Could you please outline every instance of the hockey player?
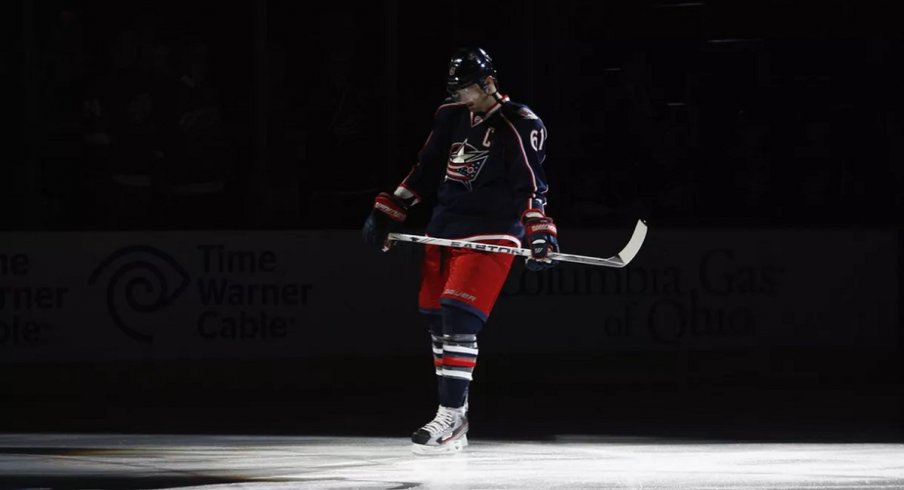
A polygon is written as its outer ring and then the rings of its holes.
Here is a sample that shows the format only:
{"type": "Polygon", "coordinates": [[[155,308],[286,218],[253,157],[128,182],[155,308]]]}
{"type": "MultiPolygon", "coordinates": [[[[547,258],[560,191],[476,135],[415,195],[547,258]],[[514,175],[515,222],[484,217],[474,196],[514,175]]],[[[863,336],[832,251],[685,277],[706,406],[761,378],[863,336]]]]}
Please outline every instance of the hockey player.
{"type": "MultiPolygon", "coordinates": [[[[521,247],[524,238],[533,255],[525,261],[530,270],[540,270],[556,265],[546,254],[558,251],[556,225],[545,213],[547,184],[543,166],[548,132],[539,118],[527,106],[513,102],[499,91],[492,58],[481,48],[458,49],[450,60],[446,88],[451,97],[436,109],[432,128],[414,166],[393,193],[380,192],[363,227],[364,240],[376,249],[389,250],[388,233],[399,231],[410,207],[435,194],[436,202],[427,230],[429,236],[521,247]]],[[[423,454],[461,451],[467,444],[467,397],[478,354],[477,337],[492,310],[511,267],[514,256],[427,245],[422,263],[419,308],[428,318],[440,404],[435,418],[412,434],[413,452],[423,454]]]]}

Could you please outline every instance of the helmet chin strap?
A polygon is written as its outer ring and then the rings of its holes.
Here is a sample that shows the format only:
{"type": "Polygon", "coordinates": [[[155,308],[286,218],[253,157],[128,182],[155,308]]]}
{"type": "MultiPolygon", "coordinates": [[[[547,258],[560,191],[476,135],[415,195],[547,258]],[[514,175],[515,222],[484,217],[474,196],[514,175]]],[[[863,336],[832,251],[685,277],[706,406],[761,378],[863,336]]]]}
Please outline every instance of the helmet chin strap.
{"type": "Polygon", "coordinates": [[[495,82],[495,78],[491,77],[487,77],[493,79],[493,93],[486,92],[486,88],[488,88],[484,82],[481,86],[487,94],[493,97],[496,102],[502,103],[503,99],[499,92],[495,82]]]}

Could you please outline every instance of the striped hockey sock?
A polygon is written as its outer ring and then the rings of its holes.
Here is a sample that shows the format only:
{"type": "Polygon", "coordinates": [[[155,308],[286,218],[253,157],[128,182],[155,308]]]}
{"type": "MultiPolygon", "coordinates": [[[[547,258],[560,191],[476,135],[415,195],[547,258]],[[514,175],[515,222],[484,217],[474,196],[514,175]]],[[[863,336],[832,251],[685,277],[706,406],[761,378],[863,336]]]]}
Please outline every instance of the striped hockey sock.
{"type": "Polygon", "coordinates": [[[441,337],[431,334],[431,342],[432,352],[436,376],[441,377],[443,374],[443,341],[441,337]]]}
{"type": "Polygon", "coordinates": [[[473,334],[454,334],[442,336],[442,380],[440,388],[440,404],[447,407],[456,408],[463,406],[470,381],[475,367],[478,354],[477,336],[473,334]]]}

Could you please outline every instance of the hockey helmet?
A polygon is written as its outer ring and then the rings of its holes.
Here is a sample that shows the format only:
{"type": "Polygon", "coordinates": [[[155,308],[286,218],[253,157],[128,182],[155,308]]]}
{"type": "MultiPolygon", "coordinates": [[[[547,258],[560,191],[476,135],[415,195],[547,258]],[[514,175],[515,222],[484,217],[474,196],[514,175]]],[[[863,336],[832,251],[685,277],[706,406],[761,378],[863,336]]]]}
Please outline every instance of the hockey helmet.
{"type": "Polygon", "coordinates": [[[478,47],[472,48],[459,48],[452,56],[450,60],[446,86],[448,92],[453,93],[457,90],[476,83],[486,92],[488,91],[485,82],[487,75],[496,78],[496,72],[491,58],[486,51],[478,47]]]}

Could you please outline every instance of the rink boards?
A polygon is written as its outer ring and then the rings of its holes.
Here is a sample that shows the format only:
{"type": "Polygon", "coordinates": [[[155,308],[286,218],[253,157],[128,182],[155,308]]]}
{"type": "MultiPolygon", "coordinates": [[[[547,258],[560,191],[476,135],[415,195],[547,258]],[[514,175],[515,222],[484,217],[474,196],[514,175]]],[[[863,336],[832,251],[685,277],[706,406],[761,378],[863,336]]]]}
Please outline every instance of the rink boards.
{"type": "MultiPolygon", "coordinates": [[[[365,249],[357,231],[182,231],[172,232],[0,232],[0,362],[222,358],[265,358],[345,355],[416,355],[423,352],[425,323],[417,312],[419,246],[403,244],[387,255],[365,249]]],[[[753,350],[771,348],[851,348],[880,351],[900,348],[897,330],[899,289],[898,240],[897,230],[652,230],[634,263],[622,270],[567,264],[539,275],[515,266],[483,335],[495,353],[589,354],[611,352],[714,350],[753,350]]],[[[560,239],[565,253],[611,256],[624,241],[630,230],[565,231],[560,239]]]]}

